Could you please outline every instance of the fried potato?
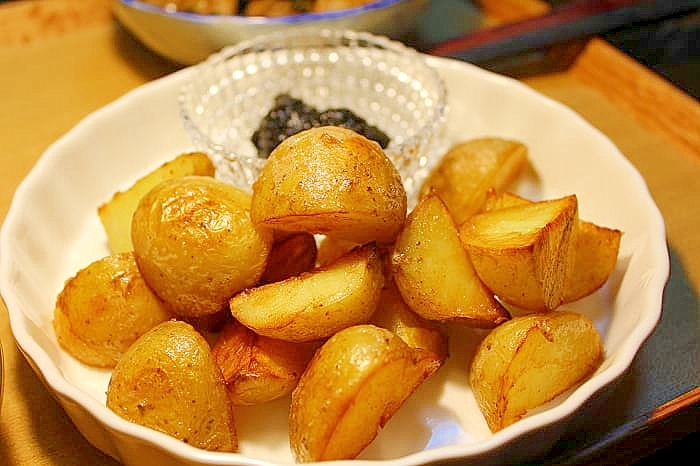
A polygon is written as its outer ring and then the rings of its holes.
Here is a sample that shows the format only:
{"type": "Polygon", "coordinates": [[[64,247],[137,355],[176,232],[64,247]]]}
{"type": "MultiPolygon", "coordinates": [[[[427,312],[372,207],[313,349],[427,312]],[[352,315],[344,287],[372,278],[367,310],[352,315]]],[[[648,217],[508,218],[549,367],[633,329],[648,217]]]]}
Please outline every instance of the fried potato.
{"type": "Polygon", "coordinates": [[[296,342],[305,342],[323,339],[348,326],[368,322],[377,307],[384,282],[383,268],[375,243],[369,243],[353,250],[328,266],[281,281],[244,290],[231,298],[229,304],[233,317],[257,333],[272,338],[296,342]]]}
{"type": "Polygon", "coordinates": [[[387,280],[382,292],[377,309],[372,317],[371,323],[391,331],[397,335],[411,347],[423,354],[419,359],[421,364],[425,364],[431,374],[439,369],[449,356],[447,334],[441,326],[432,321],[424,319],[411,310],[403,300],[393,280],[387,280]]]}
{"type": "Polygon", "coordinates": [[[495,210],[508,207],[522,205],[534,202],[510,191],[498,192],[492,188],[487,191],[486,199],[484,204],[483,211],[495,210]]]}
{"type": "Polygon", "coordinates": [[[528,151],[526,146],[520,142],[492,137],[486,137],[464,141],[452,147],[431,172],[421,186],[420,196],[426,195],[432,191],[436,192],[445,203],[458,225],[469,217],[482,209],[487,192],[490,188],[500,192],[504,190],[517,178],[528,162],[528,151]]]}
{"type": "Polygon", "coordinates": [[[234,320],[230,320],[224,326],[212,347],[212,353],[222,372],[229,396],[234,405],[254,405],[267,402],[289,394],[296,385],[301,375],[312,356],[317,345],[288,342],[261,336],[234,320]]]}
{"type": "Polygon", "coordinates": [[[213,177],[215,173],[215,167],[207,155],[200,152],[191,152],[182,154],[167,162],[137,180],[127,190],[116,192],[111,199],[98,207],[98,215],[106,233],[110,250],[113,253],[129,251],[133,249],[131,238],[131,223],[133,214],[140,199],[154,186],[160,182],[167,179],[191,175],[209,176],[213,177]]]}
{"type": "Polygon", "coordinates": [[[293,392],[289,415],[290,445],[297,462],[321,461],[354,458],[373,441],[378,432],[428,376],[429,372],[419,361],[419,354],[394,333],[374,325],[359,325],[342,330],[331,337],[318,349],[293,392]]]}
{"type": "Polygon", "coordinates": [[[331,236],[361,244],[368,242],[391,243],[401,228],[406,216],[407,198],[401,178],[396,168],[378,144],[351,130],[339,127],[326,126],[303,131],[286,139],[273,150],[253,186],[251,217],[255,224],[290,231],[300,231],[331,236]]]}
{"type": "Polygon", "coordinates": [[[322,266],[329,264],[359,245],[355,242],[342,240],[332,237],[324,236],[319,243],[317,253],[317,265],[322,266]]]}
{"type": "Polygon", "coordinates": [[[474,269],[486,286],[502,300],[526,311],[541,311],[552,310],[561,305],[563,301],[566,278],[573,270],[573,256],[570,252],[575,241],[578,222],[578,204],[575,194],[563,198],[522,204],[489,211],[474,215],[461,225],[459,231],[462,242],[469,253],[474,269]]]}
{"type": "Polygon", "coordinates": [[[488,328],[498,325],[509,318],[508,313],[478,277],[460,240],[458,230],[447,208],[438,195],[432,193],[422,197],[409,216],[403,229],[397,238],[391,257],[393,276],[397,287],[406,304],[422,318],[443,322],[454,321],[473,326],[488,328]]]}
{"type": "Polygon", "coordinates": [[[209,344],[202,335],[190,325],[181,321],[171,320],[158,325],[138,339],[124,355],[114,369],[107,388],[106,406],[120,416],[132,422],[163,432],[198,448],[215,451],[235,452],[239,448],[235,427],[232,406],[228,398],[221,373],[211,353],[209,344]]]}
{"type": "Polygon", "coordinates": [[[527,412],[548,402],[590,376],[601,363],[604,351],[600,336],[593,323],[583,315],[568,311],[555,311],[546,313],[537,313],[516,317],[491,331],[480,344],[471,364],[469,377],[473,393],[490,429],[495,432],[521,419],[527,412]]]}
{"type": "Polygon", "coordinates": [[[66,281],[56,300],[53,325],[60,346],[80,361],[93,367],[112,368],[135,340],[156,325],[171,318],[172,314],[167,307],[148,287],[137,266],[132,252],[124,252],[102,258],[91,263],[66,281]]]}
{"type": "Polygon", "coordinates": [[[613,271],[616,265],[622,236],[622,231],[597,225],[587,221],[579,221],[574,247],[573,270],[566,280],[563,298],[563,303],[569,303],[575,301],[591,294],[603,286],[613,271]]]}
{"type": "MultiPolygon", "coordinates": [[[[620,230],[605,227],[583,220],[579,218],[575,242],[571,248],[574,256],[571,274],[567,276],[563,296],[563,304],[575,301],[591,294],[599,289],[608,279],[616,265],[622,234],[620,230]]],[[[488,197],[486,211],[516,205],[520,205],[533,202],[513,193],[505,192],[500,194],[490,193],[488,197]]]]}
{"type": "Polygon", "coordinates": [[[261,284],[281,281],[285,279],[313,269],[316,265],[317,249],[316,239],[311,233],[297,233],[275,232],[275,239],[271,250],[268,256],[266,268],[260,280],[261,284]]]}
{"type": "Polygon", "coordinates": [[[254,226],[249,217],[250,195],[241,189],[209,177],[190,176],[170,179],[158,184],[142,198],[135,211],[132,223],[132,238],[137,264],[149,286],[182,318],[198,318],[212,314],[226,307],[229,298],[237,292],[258,282],[265,270],[268,256],[274,240],[272,231],[254,226]]]}

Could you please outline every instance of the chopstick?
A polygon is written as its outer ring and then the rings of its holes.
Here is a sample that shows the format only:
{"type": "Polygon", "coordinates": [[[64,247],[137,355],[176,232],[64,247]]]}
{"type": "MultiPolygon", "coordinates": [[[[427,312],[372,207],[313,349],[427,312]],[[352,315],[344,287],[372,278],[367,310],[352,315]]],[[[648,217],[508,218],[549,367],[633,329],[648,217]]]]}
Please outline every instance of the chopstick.
{"type": "Polygon", "coordinates": [[[450,39],[429,48],[426,52],[435,55],[455,58],[478,64],[552,46],[558,44],[607,32],[621,27],[643,22],[655,20],[700,8],[700,0],[669,0],[647,1],[617,0],[574,0],[552,9],[549,13],[498,27],[481,29],[456,38],[450,39]]]}

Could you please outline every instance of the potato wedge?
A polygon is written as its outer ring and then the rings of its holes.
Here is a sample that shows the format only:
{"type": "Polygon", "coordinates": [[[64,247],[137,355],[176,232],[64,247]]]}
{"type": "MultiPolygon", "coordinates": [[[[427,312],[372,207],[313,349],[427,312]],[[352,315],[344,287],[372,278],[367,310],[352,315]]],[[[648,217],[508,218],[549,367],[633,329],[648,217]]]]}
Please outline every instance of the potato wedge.
{"type": "Polygon", "coordinates": [[[601,363],[604,351],[600,336],[594,324],[586,317],[578,313],[563,310],[516,317],[491,331],[480,344],[471,363],[469,379],[473,393],[490,429],[495,432],[521,419],[527,412],[548,402],[590,376],[601,363]]]}
{"type": "Polygon", "coordinates": [[[487,192],[486,199],[484,204],[483,211],[495,210],[508,207],[522,205],[532,203],[533,201],[509,191],[500,192],[500,193],[493,189],[489,189],[487,192]]]}
{"type": "Polygon", "coordinates": [[[444,322],[453,321],[477,327],[488,328],[496,326],[509,318],[508,313],[478,277],[460,240],[458,230],[447,208],[437,194],[431,193],[422,197],[407,219],[406,225],[396,240],[391,258],[393,276],[397,287],[403,299],[410,308],[424,319],[444,322]]]}
{"type": "Polygon", "coordinates": [[[181,321],[171,320],[158,325],[138,339],[127,351],[114,369],[107,388],[106,406],[120,416],[132,422],[163,432],[198,448],[215,451],[236,452],[239,446],[234,421],[233,408],[228,398],[221,373],[212,355],[207,340],[189,324],[181,321]]]}
{"type": "Polygon", "coordinates": [[[185,319],[204,317],[225,309],[229,298],[237,292],[258,282],[265,270],[269,253],[274,240],[272,231],[254,226],[249,217],[250,194],[238,188],[210,177],[189,176],[166,180],[158,184],[141,199],[134,213],[132,224],[132,239],[137,264],[149,286],[170,306],[177,315],[185,319]]]}
{"type": "MultiPolygon", "coordinates": [[[[578,229],[572,250],[574,263],[571,273],[566,279],[563,300],[563,304],[575,301],[591,294],[599,289],[608,279],[616,265],[622,234],[620,230],[609,228],[579,219],[578,224],[578,229]]],[[[513,193],[505,192],[500,194],[490,193],[488,197],[486,211],[516,205],[520,205],[533,202],[513,193]]]]}
{"type": "Polygon", "coordinates": [[[334,335],[318,349],[293,392],[289,415],[290,445],[297,462],[323,461],[354,458],[373,441],[379,431],[389,420],[423,381],[429,376],[424,366],[418,362],[418,353],[395,334],[385,329],[371,325],[359,325],[342,330],[334,335]]]}
{"type": "Polygon", "coordinates": [[[317,254],[317,246],[315,237],[309,233],[297,233],[275,232],[275,239],[271,250],[268,256],[266,268],[260,280],[261,284],[276,282],[309,271],[315,267],[317,254]]]}
{"type": "Polygon", "coordinates": [[[244,290],[231,298],[229,304],[232,315],[243,324],[259,334],[272,338],[296,342],[306,342],[325,338],[348,326],[368,322],[377,307],[384,282],[383,268],[375,243],[369,243],[353,250],[328,266],[281,281],[244,290]]]}
{"type": "Polygon", "coordinates": [[[563,303],[569,303],[580,299],[593,293],[603,286],[615,268],[617,261],[622,235],[622,231],[597,225],[591,222],[581,220],[578,224],[578,230],[574,247],[573,270],[567,278],[564,290],[563,303]]]}
{"type": "Polygon", "coordinates": [[[254,405],[267,402],[289,394],[294,388],[316,349],[317,344],[294,343],[258,335],[235,320],[229,320],[222,329],[212,347],[212,353],[222,372],[229,396],[234,405],[254,405]]]}
{"type": "Polygon", "coordinates": [[[324,266],[329,264],[359,245],[355,242],[342,240],[332,237],[324,236],[321,240],[318,246],[317,257],[317,266],[324,266]]]}
{"type": "Polygon", "coordinates": [[[136,339],[158,324],[170,319],[173,315],[164,302],[153,293],[144,280],[136,264],[133,252],[129,251],[104,257],[91,263],[66,281],[56,300],[53,325],[59,345],[81,362],[94,367],[112,368],[136,339]]]}
{"type": "Polygon", "coordinates": [[[108,245],[112,253],[129,251],[133,249],[131,238],[131,226],[132,216],[140,199],[154,186],[163,180],[182,176],[195,175],[214,177],[215,173],[215,167],[207,155],[200,152],[182,153],[173,159],[168,161],[135,181],[127,190],[115,192],[111,199],[98,207],[98,215],[108,238],[108,245]]]}
{"type": "Polygon", "coordinates": [[[438,370],[449,356],[447,334],[441,326],[432,321],[424,319],[411,310],[403,300],[393,280],[387,280],[381,295],[380,301],[370,323],[389,330],[396,334],[411,347],[422,353],[424,357],[419,358],[420,364],[426,364],[427,370],[430,374],[438,370]]]}
{"type": "Polygon", "coordinates": [[[452,147],[431,172],[421,187],[420,196],[426,195],[432,191],[436,192],[445,203],[458,225],[469,217],[482,209],[488,188],[492,188],[499,192],[504,191],[517,177],[528,163],[528,151],[526,146],[520,142],[493,137],[487,137],[464,141],[452,147]]]}
{"type": "Polygon", "coordinates": [[[401,178],[396,168],[378,144],[351,130],[339,127],[326,126],[303,131],[286,139],[272,151],[253,186],[251,217],[255,224],[290,231],[300,231],[331,236],[361,244],[368,242],[390,243],[401,228],[406,217],[407,197],[401,178]]]}
{"type": "Polygon", "coordinates": [[[578,222],[578,204],[575,194],[562,198],[522,204],[475,214],[460,226],[460,236],[478,276],[498,298],[527,312],[553,310],[563,303],[566,278],[573,270],[572,246],[575,242],[578,222]]]}

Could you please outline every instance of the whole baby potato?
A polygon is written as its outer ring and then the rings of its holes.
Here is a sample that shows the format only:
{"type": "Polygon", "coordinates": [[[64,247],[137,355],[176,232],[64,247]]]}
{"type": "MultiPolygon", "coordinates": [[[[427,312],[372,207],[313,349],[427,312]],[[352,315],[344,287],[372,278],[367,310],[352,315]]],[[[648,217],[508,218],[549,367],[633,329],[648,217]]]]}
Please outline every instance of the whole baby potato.
{"type": "Polygon", "coordinates": [[[164,302],[159,299],[146,284],[137,266],[132,251],[107,256],[92,262],[66,281],[56,300],[53,325],[60,346],[83,363],[95,367],[112,368],[135,340],[156,325],[171,318],[171,313],[164,302]]]}
{"type": "Polygon", "coordinates": [[[349,129],[331,126],[324,126],[303,131],[286,139],[272,151],[253,187],[251,216],[254,223],[288,231],[302,231],[330,236],[360,244],[372,241],[383,243],[391,243],[404,223],[407,206],[407,197],[400,175],[379,144],[349,129]]]}
{"type": "Polygon", "coordinates": [[[158,184],[141,199],[133,216],[131,234],[137,263],[145,279],[158,296],[170,305],[176,314],[185,318],[197,318],[213,314],[224,308],[233,294],[257,283],[264,272],[274,236],[270,230],[254,226],[249,217],[250,194],[236,187],[207,176],[185,176],[164,181],[158,184]]]}

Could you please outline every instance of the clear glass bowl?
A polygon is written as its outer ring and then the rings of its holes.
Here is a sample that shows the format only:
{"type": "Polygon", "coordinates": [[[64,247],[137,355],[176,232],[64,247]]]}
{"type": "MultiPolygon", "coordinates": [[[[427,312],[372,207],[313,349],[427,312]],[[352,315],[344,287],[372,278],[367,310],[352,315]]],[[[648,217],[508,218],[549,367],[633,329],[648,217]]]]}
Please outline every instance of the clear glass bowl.
{"type": "Polygon", "coordinates": [[[265,35],[224,49],[198,65],[181,90],[179,104],[184,124],[196,148],[209,154],[216,166],[218,178],[249,189],[267,159],[258,156],[251,136],[272,106],[277,95],[287,93],[320,110],[342,107],[349,109],[386,133],[392,140],[385,151],[402,175],[410,203],[424,177],[445,149],[442,133],[447,110],[445,85],[436,70],[429,65],[425,56],[399,42],[368,33],[344,30],[309,31],[265,35]]]}

